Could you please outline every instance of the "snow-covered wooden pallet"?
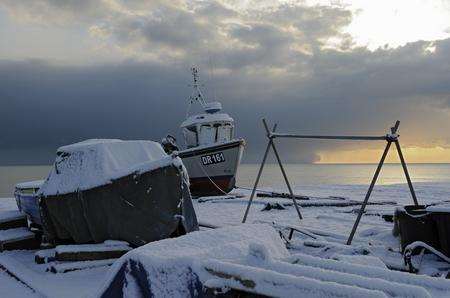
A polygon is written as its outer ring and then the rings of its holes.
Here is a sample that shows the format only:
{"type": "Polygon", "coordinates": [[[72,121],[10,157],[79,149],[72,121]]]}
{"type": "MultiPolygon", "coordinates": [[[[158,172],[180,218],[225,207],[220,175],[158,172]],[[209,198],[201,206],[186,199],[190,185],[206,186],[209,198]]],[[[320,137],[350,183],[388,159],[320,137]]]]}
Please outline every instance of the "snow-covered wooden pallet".
{"type": "Polygon", "coordinates": [[[4,230],[0,230],[0,251],[6,250],[25,249],[37,249],[40,245],[40,241],[38,236],[34,233],[24,227],[19,227],[21,228],[16,228],[4,230]]]}
{"type": "Polygon", "coordinates": [[[67,262],[62,263],[56,262],[52,262],[48,268],[47,267],[47,271],[54,273],[65,273],[80,270],[90,269],[112,265],[117,259],[113,258],[115,259],[108,259],[92,261],[67,262]]]}
{"type": "Polygon", "coordinates": [[[95,244],[65,245],[58,245],[55,249],[55,259],[58,261],[91,261],[96,260],[115,259],[120,257],[132,249],[127,242],[121,241],[108,240],[103,243],[95,244]]]}
{"type": "Polygon", "coordinates": [[[26,216],[19,211],[17,210],[3,210],[1,211],[0,212],[0,230],[12,229],[13,228],[26,227],[27,225],[27,221],[26,216]]]}
{"type": "Polygon", "coordinates": [[[106,260],[117,259],[132,249],[127,242],[111,240],[108,240],[103,243],[95,244],[63,245],[59,245],[51,249],[40,250],[35,253],[35,263],[40,264],[55,262],[80,262],[89,261],[106,260]]]}
{"type": "Polygon", "coordinates": [[[208,279],[203,285],[208,289],[208,293],[213,296],[231,297],[238,294],[285,297],[291,296],[296,297],[302,296],[307,297],[447,297],[450,293],[450,280],[415,275],[403,272],[392,271],[385,268],[351,263],[301,254],[294,255],[284,260],[274,260],[269,257],[263,248],[253,247],[250,252],[249,257],[245,262],[235,263],[226,261],[210,260],[203,261],[200,266],[208,279]]]}

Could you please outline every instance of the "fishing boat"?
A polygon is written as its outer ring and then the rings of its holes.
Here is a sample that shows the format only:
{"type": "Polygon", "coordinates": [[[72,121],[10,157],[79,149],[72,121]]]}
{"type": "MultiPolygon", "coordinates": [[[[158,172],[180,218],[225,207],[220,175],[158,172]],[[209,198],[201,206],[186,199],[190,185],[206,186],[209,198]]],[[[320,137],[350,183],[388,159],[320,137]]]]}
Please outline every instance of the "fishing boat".
{"type": "MultiPolygon", "coordinates": [[[[188,109],[186,119],[182,122],[181,127],[185,143],[185,149],[179,151],[179,156],[182,160],[188,172],[190,183],[190,189],[193,196],[200,196],[221,195],[226,194],[232,190],[235,186],[236,176],[237,170],[242,156],[245,143],[244,139],[240,138],[234,138],[234,120],[227,113],[223,113],[221,103],[216,101],[212,102],[207,102],[200,89],[198,70],[192,67],[193,83],[193,92],[189,99],[188,109]],[[199,104],[202,110],[200,113],[189,114],[193,103],[199,104]]],[[[166,151],[178,150],[175,138],[170,135],[163,139],[162,143],[166,151]]]]}

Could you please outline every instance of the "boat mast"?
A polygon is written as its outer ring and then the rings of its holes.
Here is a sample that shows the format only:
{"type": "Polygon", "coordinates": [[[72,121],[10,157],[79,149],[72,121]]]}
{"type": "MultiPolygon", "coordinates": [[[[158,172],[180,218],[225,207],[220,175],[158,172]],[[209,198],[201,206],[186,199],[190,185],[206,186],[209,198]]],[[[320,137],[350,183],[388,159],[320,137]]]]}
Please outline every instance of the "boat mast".
{"type": "Polygon", "coordinates": [[[193,85],[189,85],[193,87],[192,95],[189,98],[188,109],[186,118],[187,116],[188,118],[191,105],[195,102],[197,102],[204,108],[206,104],[206,102],[202,93],[200,89],[198,70],[196,67],[192,67],[191,70],[193,77],[193,85]]]}

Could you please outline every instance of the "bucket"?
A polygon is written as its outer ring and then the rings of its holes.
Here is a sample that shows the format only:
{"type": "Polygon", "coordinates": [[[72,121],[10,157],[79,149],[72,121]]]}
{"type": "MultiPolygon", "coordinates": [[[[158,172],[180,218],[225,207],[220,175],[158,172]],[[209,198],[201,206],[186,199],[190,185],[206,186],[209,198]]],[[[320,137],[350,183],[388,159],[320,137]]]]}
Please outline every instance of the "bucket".
{"type": "Polygon", "coordinates": [[[433,220],[435,222],[438,234],[440,246],[440,251],[448,257],[450,257],[450,204],[445,206],[432,206],[425,209],[430,213],[433,220]]]}
{"type": "MultiPolygon", "coordinates": [[[[397,208],[395,212],[395,219],[399,229],[401,241],[401,248],[403,253],[406,246],[416,241],[421,241],[439,250],[440,250],[440,246],[437,227],[430,213],[426,210],[426,206],[422,205],[408,205],[401,208],[397,208]]],[[[450,213],[449,218],[450,220],[450,213]]]]}

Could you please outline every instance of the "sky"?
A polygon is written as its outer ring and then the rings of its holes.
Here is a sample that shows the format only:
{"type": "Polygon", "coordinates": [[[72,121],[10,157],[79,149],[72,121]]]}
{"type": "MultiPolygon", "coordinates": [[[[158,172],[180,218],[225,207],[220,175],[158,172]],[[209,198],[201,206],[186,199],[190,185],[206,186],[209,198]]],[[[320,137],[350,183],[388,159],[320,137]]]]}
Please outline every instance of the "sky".
{"type": "MultiPolygon", "coordinates": [[[[210,1],[80,0],[1,0],[0,8],[0,165],[27,164],[51,164],[57,147],[90,138],[150,139],[158,141],[168,133],[176,135],[182,144],[179,126],[185,116],[191,81],[190,66],[198,66],[207,99],[221,101],[225,111],[232,115],[236,122],[236,134],[248,141],[243,161],[256,163],[261,157],[265,142],[261,119],[266,118],[271,124],[278,122],[278,131],[299,133],[384,135],[396,121],[400,119],[400,139],[407,162],[450,162],[450,1],[346,1],[292,1],[214,0],[210,1]]],[[[279,147],[284,159],[289,162],[344,163],[378,162],[384,142],[301,141],[282,140],[279,147]]],[[[391,153],[387,161],[396,162],[398,157],[391,153]]]]}

